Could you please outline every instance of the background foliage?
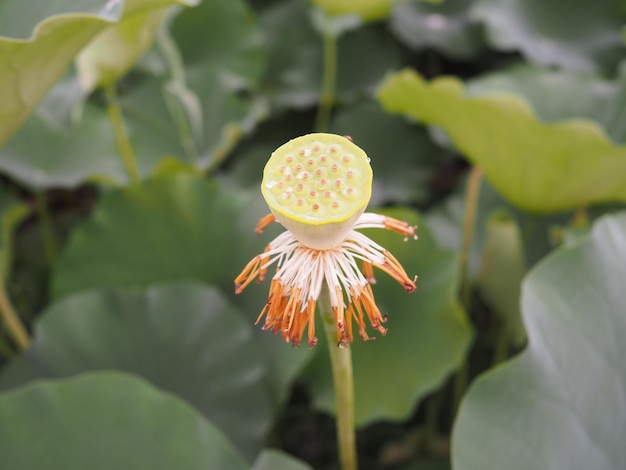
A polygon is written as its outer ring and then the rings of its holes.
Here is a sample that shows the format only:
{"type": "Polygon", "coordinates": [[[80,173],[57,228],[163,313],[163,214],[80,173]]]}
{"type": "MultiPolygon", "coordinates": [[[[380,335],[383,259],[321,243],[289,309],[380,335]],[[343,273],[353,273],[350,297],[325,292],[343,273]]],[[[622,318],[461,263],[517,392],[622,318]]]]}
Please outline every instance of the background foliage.
{"type": "Polygon", "coordinates": [[[274,225],[260,237],[254,234],[255,222],[268,211],[258,189],[263,167],[272,150],[293,137],[321,129],[351,136],[370,156],[375,176],[371,208],[419,224],[419,241],[406,243],[396,234],[369,232],[419,278],[417,292],[409,296],[381,274],[374,288],[381,310],[389,313],[387,337],[353,347],[360,465],[362,469],[623,468],[626,413],[626,372],[622,339],[626,334],[626,100],[623,27],[626,7],[621,1],[445,0],[440,2],[323,0],[58,0],[32,8],[19,0],[0,1],[0,408],[0,469],[166,468],[275,469],[337,468],[333,423],[333,394],[326,345],[293,349],[253,324],[266,299],[267,285],[252,285],[240,296],[233,295],[233,277],[282,229],[274,225]]]}

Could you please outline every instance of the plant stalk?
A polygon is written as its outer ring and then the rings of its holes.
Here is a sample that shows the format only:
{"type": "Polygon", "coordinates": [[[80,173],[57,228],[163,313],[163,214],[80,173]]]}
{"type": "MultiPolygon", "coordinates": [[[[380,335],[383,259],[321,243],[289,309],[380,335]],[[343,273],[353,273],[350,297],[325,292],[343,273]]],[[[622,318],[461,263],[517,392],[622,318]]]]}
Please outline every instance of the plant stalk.
{"type": "Polygon", "coordinates": [[[326,132],[329,126],[330,116],[331,111],[334,104],[337,69],[337,38],[329,32],[323,31],[324,53],[324,66],[322,90],[321,96],[315,123],[315,132],[326,132]]]}
{"type": "Polygon", "coordinates": [[[330,355],[335,393],[337,428],[337,439],[339,451],[339,456],[342,470],[357,470],[356,441],[354,419],[354,389],[351,350],[348,343],[343,347],[337,347],[337,331],[328,290],[326,285],[319,296],[318,303],[323,322],[330,355]]]}
{"type": "Polygon", "coordinates": [[[118,150],[124,166],[131,182],[140,182],[140,174],[135,155],[124,127],[123,116],[120,108],[114,83],[109,83],[104,87],[107,98],[107,110],[113,129],[118,150]]]}
{"type": "Polygon", "coordinates": [[[10,302],[4,283],[4,279],[0,276],[0,317],[7,330],[13,338],[18,347],[23,350],[28,348],[30,342],[30,338],[17,313],[10,302]]]}
{"type": "MultiPolygon", "coordinates": [[[[465,212],[463,224],[462,243],[459,261],[461,301],[465,312],[469,314],[472,298],[472,294],[469,269],[469,255],[474,229],[480,190],[480,186],[482,179],[482,170],[474,166],[470,172],[466,190],[465,212]]],[[[456,374],[454,385],[454,411],[457,411],[466,388],[469,376],[469,366],[466,358],[456,374]]]]}
{"type": "Polygon", "coordinates": [[[471,301],[471,284],[468,266],[469,256],[474,229],[480,189],[482,177],[482,170],[477,167],[473,167],[470,173],[466,191],[465,212],[463,224],[462,244],[459,262],[461,285],[461,302],[468,313],[471,301]]]}
{"type": "Polygon", "coordinates": [[[46,197],[44,191],[38,189],[35,193],[35,198],[38,214],[39,225],[44,246],[45,255],[51,270],[55,266],[58,256],[58,250],[52,225],[50,213],[46,197]]]}

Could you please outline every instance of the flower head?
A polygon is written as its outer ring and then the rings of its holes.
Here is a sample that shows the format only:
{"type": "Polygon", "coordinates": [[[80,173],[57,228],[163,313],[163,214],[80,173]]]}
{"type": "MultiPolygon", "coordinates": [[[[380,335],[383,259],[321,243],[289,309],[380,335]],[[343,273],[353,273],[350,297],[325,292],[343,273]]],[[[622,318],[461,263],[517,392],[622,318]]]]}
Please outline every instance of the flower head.
{"type": "Polygon", "coordinates": [[[296,138],[279,147],[271,156],[264,170],[262,193],[272,212],[260,220],[256,230],[259,234],[274,221],[280,222],[287,230],[270,242],[263,253],[253,258],[235,280],[235,293],[240,293],[256,278],[260,283],[266,278],[268,269],[274,264],[276,271],[271,281],[268,300],[256,323],[265,316],[264,328],[280,334],[284,340],[298,346],[306,328],[310,347],[316,344],[314,313],[322,289],[328,289],[340,346],[353,341],[353,320],[363,341],[371,339],[366,330],[366,317],[372,327],[384,335],[387,330],[382,326],[386,319],[376,305],[371,284],[375,283],[373,268],[381,269],[402,285],[407,292],[414,292],[416,277],[411,279],[393,255],[372,240],[355,230],[375,227],[389,229],[416,240],[415,227],[385,216],[364,212],[371,196],[372,172],[367,155],[347,137],[318,133],[296,138]]]}

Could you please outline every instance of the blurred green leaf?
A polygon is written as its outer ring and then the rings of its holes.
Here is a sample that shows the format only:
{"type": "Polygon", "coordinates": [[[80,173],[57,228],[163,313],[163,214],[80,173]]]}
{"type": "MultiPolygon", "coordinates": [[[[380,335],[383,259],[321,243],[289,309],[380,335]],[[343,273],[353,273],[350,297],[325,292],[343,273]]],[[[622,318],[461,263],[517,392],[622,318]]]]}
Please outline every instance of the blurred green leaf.
{"type": "Polygon", "coordinates": [[[520,96],[527,101],[542,122],[549,123],[575,118],[586,118],[599,124],[615,143],[626,143],[626,67],[622,68],[619,77],[615,80],[607,80],[595,75],[560,71],[520,65],[484,75],[467,83],[465,91],[468,96],[474,97],[503,94],[520,96]]]}
{"type": "Polygon", "coordinates": [[[112,182],[122,182],[126,180],[125,172],[117,152],[110,123],[103,110],[91,105],[87,105],[79,122],[70,128],[61,125],[53,126],[37,110],[7,143],[0,151],[0,168],[14,179],[34,189],[42,189],[55,186],[74,187],[91,178],[112,182]]]}
{"type": "Polygon", "coordinates": [[[547,2],[540,0],[511,1],[507,0],[478,0],[472,12],[472,17],[485,23],[488,39],[492,46],[504,51],[520,51],[529,61],[542,65],[555,65],[566,69],[592,71],[599,70],[612,71],[623,58],[625,49],[621,39],[621,29],[626,19],[626,15],[622,4],[613,0],[599,0],[592,2],[581,0],[554,0],[547,2]]]}
{"type": "Polygon", "coordinates": [[[493,186],[512,202],[525,210],[533,212],[553,212],[606,201],[626,201],[626,148],[614,146],[596,124],[585,120],[575,120],[553,124],[545,124],[537,120],[525,102],[516,97],[499,95],[464,98],[462,84],[454,78],[440,78],[427,83],[416,73],[408,69],[387,77],[379,90],[378,98],[389,112],[401,113],[425,123],[441,126],[473,164],[480,167],[493,186]]]}
{"type": "Polygon", "coordinates": [[[626,355],[623,339],[626,334],[626,319],[624,315],[626,266],[626,214],[604,217],[595,224],[591,237],[582,243],[556,252],[531,271],[525,280],[522,291],[522,312],[529,339],[528,349],[509,363],[483,375],[473,384],[462,403],[453,434],[453,465],[457,470],[490,468],[525,469],[532,468],[621,469],[626,456],[623,438],[626,433],[626,366],[623,359],[626,355]]]}
{"type": "Polygon", "coordinates": [[[118,23],[107,28],[98,35],[84,48],[80,52],[76,58],[76,66],[82,88],[90,92],[99,87],[111,86],[129,70],[152,44],[167,8],[155,8],[150,10],[140,11],[132,15],[128,15],[118,23]]]}
{"type": "MultiPolygon", "coordinates": [[[[75,230],[59,263],[52,287],[53,295],[58,298],[73,292],[94,288],[127,285],[147,286],[155,282],[188,279],[206,280],[234,290],[233,280],[239,266],[232,266],[236,262],[245,259],[230,242],[238,239],[237,232],[249,228],[252,234],[257,220],[253,217],[245,222],[250,226],[244,227],[244,205],[250,201],[247,194],[233,192],[193,175],[177,175],[147,180],[142,184],[107,192],[101,199],[93,216],[75,230]]],[[[263,242],[257,237],[252,252],[263,249],[263,242]]]]}
{"type": "Polygon", "coordinates": [[[18,0],[8,0],[3,7],[0,33],[17,35],[17,38],[0,37],[0,69],[5,71],[0,82],[2,93],[0,97],[0,128],[0,145],[4,143],[20,126],[52,85],[60,79],[77,53],[91,40],[110,25],[138,12],[168,6],[176,3],[190,5],[196,0],[127,0],[123,2],[84,0],[60,0],[36,13],[28,11],[36,10],[18,0]],[[43,12],[54,15],[44,18],[40,16],[43,12]],[[16,21],[15,25],[11,26],[12,21],[16,21]]]}
{"type": "Polygon", "coordinates": [[[478,277],[478,286],[484,297],[502,323],[500,327],[504,332],[507,342],[520,347],[526,341],[526,333],[522,322],[519,303],[520,299],[521,282],[526,272],[523,249],[523,244],[517,223],[509,213],[502,209],[491,214],[485,228],[485,237],[480,270],[478,277]]]}
{"type": "Polygon", "coordinates": [[[310,466],[287,455],[281,452],[273,450],[265,450],[256,460],[251,470],[311,470],[310,466]]]}
{"type": "MultiPolygon", "coordinates": [[[[92,103],[86,103],[82,109],[79,117],[67,125],[53,122],[43,109],[38,109],[25,124],[7,143],[0,151],[0,167],[14,178],[33,188],[64,187],[75,187],[87,181],[96,181],[109,184],[122,184],[127,182],[128,177],[118,154],[110,121],[104,108],[92,103]]],[[[124,95],[121,100],[125,116],[125,123],[142,175],[147,175],[166,158],[176,158],[188,164],[194,163],[184,157],[184,151],[177,134],[173,121],[169,115],[162,91],[163,82],[153,79],[124,95]]]]}
{"type": "Polygon", "coordinates": [[[353,106],[344,108],[336,114],[331,123],[331,132],[343,135],[350,135],[357,144],[366,151],[370,158],[375,177],[373,183],[371,205],[379,205],[392,203],[407,203],[424,202],[429,196],[429,182],[438,163],[438,148],[432,143],[425,129],[413,126],[402,118],[385,113],[376,102],[364,102],[353,106]]]}
{"type": "Polygon", "coordinates": [[[69,470],[132,469],[140,470],[203,469],[207,468],[241,470],[249,468],[220,431],[189,405],[131,375],[110,372],[88,374],[65,380],[37,382],[7,393],[0,394],[0,451],[3,469],[69,470]]]}
{"type": "MultiPolygon", "coordinates": [[[[267,213],[268,209],[256,189],[253,194],[232,190],[209,183],[196,176],[182,174],[148,180],[142,184],[111,191],[104,195],[91,219],[76,228],[58,264],[52,283],[52,295],[57,298],[86,289],[132,285],[146,286],[159,282],[179,280],[198,280],[215,284],[238,305],[252,324],[265,304],[269,285],[251,285],[239,296],[234,296],[234,278],[252,258],[261,252],[278,228],[269,229],[261,238],[254,234],[254,228],[259,218],[267,213]]],[[[295,351],[273,335],[254,328],[270,366],[270,384],[277,400],[282,401],[286,396],[287,386],[312,354],[306,347],[295,351]]]]}
{"type": "Polygon", "coordinates": [[[479,24],[471,18],[470,11],[475,1],[461,0],[446,0],[437,4],[412,1],[406,1],[396,2],[391,10],[390,25],[391,29],[401,41],[413,49],[420,50],[431,48],[441,52],[447,56],[467,60],[472,58],[485,49],[484,39],[479,24]]]}
{"type": "MultiPolygon", "coordinates": [[[[458,262],[455,254],[439,248],[416,213],[407,209],[383,211],[387,215],[419,225],[419,240],[404,241],[400,235],[385,231],[369,231],[368,235],[396,256],[411,277],[414,273],[419,275],[417,292],[407,295],[404,289],[383,273],[377,273],[377,283],[373,288],[381,312],[388,312],[387,335],[366,343],[356,340],[352,346],[355,387],[355,419],[359,426],[377,419],[405,419],[414,408],[419,399],[439,386],[463,360],[471,338],[470,327],[456,298],[458,262]]],[[[334,407],[334,395],[327,346],[320,335],[320,350],[307,372],[315,403],[325,410],[332,411],[334,407]]]]}
{"type": "MultiPolygon", "coordinates": [[[[181,52],[187,61],[184,76],[186,84],[173,81],[163,76],[141,75],[129,89],[120,91],[120,100],[126,127],[142,175],[147,177],[164,158],[176,158],[201,170],[220,163],[242,135],[255,125],[263,110],[250,99],[238,95],[245,88],[255,86],[262,69],[263,52],[258,43],[259,31],[241,0],[227,2],[204,2],[201,7],[190,9],[191,17],[183,14],[174,19],[173,32],[181,30],[181,52]],[[185,135],[185,125],[189,125],[189,135],[185,135]],[[200,53],[196,44],[203,44],[200,53]]],[[[88,101],[69,123],[64,123],[66,110],[57,104],[38,109],[34,114],[0,152],[0,169],[31,187],[42,188],[54,186],[73,187],[88,180],[119,184],[127,183],[127,176],[120,162],[106,108],[88,101]]],[[[84,93],[74,86],[72,95],[84,93]]],[[[64,82],[59,88],[68,89],[64,82]]]]}
{"type": "Polygon", "coordinates": [[[451,468],[450,464],[448,459],[431,457],[429,458],[421,459],[414,463],[401,467],[397,470],[450,470],[451,468]]]}
{"type": "Polygon", "coordinates": [[[252,457],[259,451],[269,429],[273,408],[266,381],[266,362],[251,332],[252,327],[242,313],[225,301],[217,290],[198,284],[183,283],[152,287],[144,291],[122,290],[98,290],[66,297],[50,306],[36,324],[32,346],[17,359],[12,361],[1,376],[0,389],[13,388],[38,378],[53,378],[70,376],[93,370],[121,370],[139,375],[163,389],[176,394],[187,401],[218,426],[247,457],[252,457]]]}

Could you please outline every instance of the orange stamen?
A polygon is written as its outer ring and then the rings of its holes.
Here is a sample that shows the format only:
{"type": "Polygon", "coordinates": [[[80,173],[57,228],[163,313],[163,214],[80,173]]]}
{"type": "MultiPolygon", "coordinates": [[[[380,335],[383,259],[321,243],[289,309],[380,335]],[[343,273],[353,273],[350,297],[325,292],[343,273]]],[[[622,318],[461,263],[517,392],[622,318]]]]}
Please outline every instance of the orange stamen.
{"type": "Polygon", "coordinates": [[[365,310],[371,323],[372,327],[379,331],[382,335],[386,335],[387,331],[388,330],[381,325],[387,320],[381,315],[380,311],[376,305],[373,292],[370,285],[366,285],[365,289],[362,292],[363,295],[360,297],[362,301],[365,310]]]}
{"type": "Polygon", "coordinates": [[[314,347],[317,343],[317,339],[315,335],[315,319],[314,314],[315,316],[316,301],[309,297],[307,307],[308,329],[308,343],[309,347],[314,347]]]}
{"type": "Polygon", "coordinates": [[[338,337],[338,347],[345,347],[349,342],[349,338],[347,334],[346,320],[345,315],[345,308],[343,298],[343,293],[340,287],[338,285],[335,290],[338,301],[338,305],[332,307],[334,317],[336,325],[338,337]]]}
{"type": "Polygon", "coordinates": [[[290,335],[291,341],[294,347],[299,346],[306,327],[309,322],[308,309],[308,302],[307,305],[307,309],[301,311],[301,304],[302,303],[298,302],[298,309],[294,313],[295,320],[293,328],[289,331],[290,335]]]}
{"type": "Polygon", "coordinates": [[[416,283],[417,277],[416,275],[412,281],[408,276],[405,270],[396,258],[392,254],[387,251],[384,251],[385,259],[384,264],[375,264],[375,266],[385,272],[400,284],[402,285],[407,293],[410,293],[416,290],[416,283]]]}
{"type": "Polygon", "coordinates": [[[385,228],[396,232],[405,236],[405,242],[410,236],[417,240],[417,235],[414,233],[418,226],[410,226],[407,222],[396,219],[389,217],[385,217],[383,223],[385,226],[385,228]]]}
{"type": "Polygon", "coordinates": [[[283,295],[283,287],[278,280],[272,280],[270,287],[267,301],[261,312],[257,318],[255,324],[258,324],[261,319],[265,313],[269,310],[274,302],[279,302],[283,295]]]}
{"type": "Polygon", "coordinates": [[[362,306],[362,301],[359,294],[353,290],[353,301],[352,305],[356,311],[355,320],[357,322],[360,338],[361,336],[362,341],[367,341],[371,339],[367,333],[365,324],[364,319],[364,314],[362,306]]]}
{"type": "MultiPolygon", "coordinates": [[[[264,281],[266,277],[267,273],[267,268],[268,267],[264,266],[259,269],[258,283],[259,282],[260,283],[264,281]]],[[[264,250],[264,253],[267,253],[271,248],[269,244],[268,244],[264,250]]]]}
{"type": "Polygon", "coordinates": [[[291,330],[296,312],[300,310],[300,303],[299,299],[301,291],[302,290],[298,288],[294,288],[291,294],[287,303],[283,317],[284,321],[286,324],[284,328],[287,331],[291,330]],[[286,321],[284,320],[286,316],[286,321]]]}
{"type": "Polygon", "coordinates": [[[371,263],[367,261],[363,261],[362,264],[362,271],[367,280],[370,284],[376,284],[376,281],[373,270],[372,263],[371,263]]]}
{"type": "Polygon", "coordinates": [[[240,274],[235,278],[235,293],[238,294],[242,292],[260,273],[260,265],[262,260],[261,255],[258,255],[250,261],[244,268],[240,274]]]}
{"type": "MultiPolygon", "coordinates": [[[[337,332],[337,347],[344,347],[353,341],[354,322],[363,341],[376,339],[375,335],[370,337],[367,330],[371,327],[384,336],[388,331],[383,325],[386,320],[386,315],[382,315],[376,304],[372,287],[376,282],[374,275],[374,267],[381,269],[401,285],[409,293],[416,289],[417,276],[411,280],[398,260],[389,252],[383,249],[383,257],[380,263],[373,261],[381,258],[375,244],[372,248],[364,244],[364,250],[372,249],[371,256],[361,261],[361,271],[365,279],[356,274],[360,281],[354,283],[348,273],[344,273],[337,267],[337,279],[334,283],[334,290],[332,311],[337,332]],[[349,288],[348,292],[343,292],[343,288],[349,288]]],[[[302,291],[302,282],[296,281],[298,276],[288,276],[284,279],[277,275],[271,280],[267,301],[257,318],[256,323],[264,319],[262,328],[280,334],[283,340],[295,346],[299,346],[306,329],[309,347],[315,346],[318,342],[315,332],[315,314],[317,299],[311,297],[311,293],[302,291]]],[[[267,278],[269,262],[284,263],[283,254],[278,249],[274,252],[271,244],[266,246],[264,253],[253,258],[235,279],[235,291],[238,295],[255,279],[261,282],[267,278]]],[[[386,216],[383,221],[385,228],[409,237],[417,238],[415,232],[416,226],[386,216]]],[[[265,228],[276,220],[271,213],[260,220],[256,228],[258,234],[262,233],[265,228]]],[[[320,256],[324,256],[325,252],[311,249],[304,258],[308,262],[317,263],[320,256]]],[[[290,247],[286,247],[285,253],[291,254],[290,247]]],[[[328,275],[324,272],[315,275],[328,275]]]]}
{"type": "Polygon", "coordinates": [[[263,230],[273,223],[276,220],[274,214],[270,213],[260,219],[255,229],[255,233],[260,236],[263,232],[263,230]]]}

